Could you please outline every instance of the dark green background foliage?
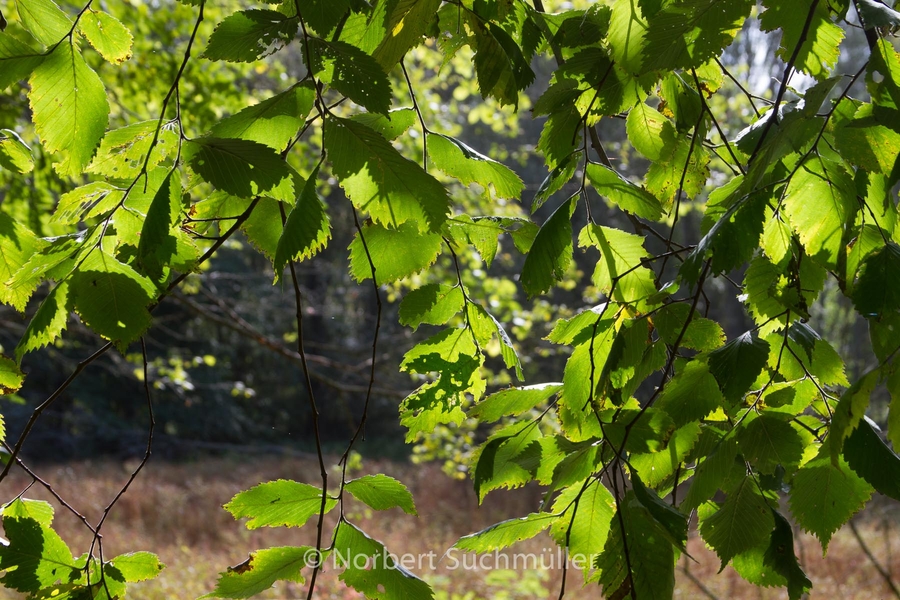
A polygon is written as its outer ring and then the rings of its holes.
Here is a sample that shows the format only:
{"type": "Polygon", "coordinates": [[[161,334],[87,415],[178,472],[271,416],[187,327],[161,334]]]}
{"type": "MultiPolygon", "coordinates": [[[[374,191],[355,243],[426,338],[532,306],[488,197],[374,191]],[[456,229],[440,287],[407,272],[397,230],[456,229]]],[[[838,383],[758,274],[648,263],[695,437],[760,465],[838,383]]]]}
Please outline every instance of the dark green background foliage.
{"type": "MultiPolygon", "coordinates": [[[[878,0],[615,0],[558,7],[512,0],[298,0],[247,7],[223,1],[58,5],[51,0],[18,0],[0,7],[0,352],[6,468],[30,469],[30,461],[114,454],[147,458],[151,449],[174,458],[202,449],[291,448],[315,452],[322,470],[319,486],[278,479],[239,493],[224,508],[251,528],[304,526],[317,532],[315,546],[258,549],[246,564],[224,572],[210,597],[247,598],[282,580],[308,584],[310,598],[320,569],[314,557],[335,554],[345,584],[372,598],[431,598],[429,585],[386,559],[389,550],[363,533],[342,511],[347,493],[375,510],[417,511],[405,485],[383,474],[347,479],[351,451],[443,460],[450,474],[470,473],[477,496],[534,482],[545,491],[538,511],[462,538],[455,547],[472,553],[497,551],[547,530],[556,544],[586,558],[584,580],[612,598],[669,598],[691,518],[719,558],[753,583],[784,586],[793,600],[811,588],[794,555],[791,519],[823,544],[877,492],[898,500],[900,425],[900,231],[895,192],[900,175],[900,56],[891,42],[900,14],[878,0]],[[328,477],[330,456],[338,456],[340,478],[328,477]],[[373,570],[361,569],[354,556],[379,561],[373,570]]],[[[35,598],[119,598],[128,584],[154,577],[163,566],[149,551],[104,558],[98,521],[92,546],[78,558],[53,529],[51,506],[6,491],[1,518],[9,544],[0,548],[0,583],[35,598]]]]}

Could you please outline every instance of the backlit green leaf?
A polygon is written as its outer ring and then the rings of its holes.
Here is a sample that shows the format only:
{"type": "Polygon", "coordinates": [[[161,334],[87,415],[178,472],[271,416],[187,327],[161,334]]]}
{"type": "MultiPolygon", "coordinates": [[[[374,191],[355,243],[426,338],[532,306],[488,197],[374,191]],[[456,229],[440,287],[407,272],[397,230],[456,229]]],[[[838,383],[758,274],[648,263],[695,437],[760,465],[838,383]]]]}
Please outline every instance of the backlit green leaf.
{"type": "Polygon", "coordinates": [[[820,79],[827,77],[837,62],[839,51],[838,47],[844,36],[842,29],[832,21],[827,3],[822,3],[815,0],[804,0],[789,7],[782,3],[771,0],[764,0],[763,5],[766,9],[760,19],[760,26],[765,31],[783,30],[778,55],[785,61],[793,56],[796,47],[800,44],[795,64],[807,74],[820,79]],[[812,9],[812,20],[807,18],[812,9]]]}
{"type": "Polygon", "coordinates": [[[25,174],[31,172],[34,167],[34,160],[31,150],[14,131],[7,129],[0,129],[0,166],[20,174],[25,174]]]}
{"type": "Polygon", "coordinates": [[[203,56],[211,60],[223,60],[235,62],[252,62],[276,52],[289,43],[295,37],[299,24],[298,19],[289,17],[279,12],[265,9],[253,9],[234,13],[218,24],[210,37],[209,42],[203,56]]]}
{"type": "MultiPolygon", "coordinates": [[[[248,490],[239,493],[223,507],[237,519],[250,517],[246,524],[248,529],[256,529],[260,527],[301,527],[312,517],[319,514],[323,507],[323,493],[321,489],[310,485],[288,480],[281,479],[257,485],[248,490]]],[[[325,497],[324,512],[329,512],[338,502],[330,497],[325,497]]]]}
{"type": "Polygon", "coordinates": [[[49,46],[57,44],[67,36],[72,28],[72,21],[64,11],[52,0],[15,0],[18,12],[24,26],[42,45],[49,46]]]}
{"type": "Polygon", "coordinates": [[[424,323],[435,325],[443,325],[463,309],[464,299],[462,291],[458,286],[451,286],[444,284],[427,284],[408,293],[402,300],[399,310],[399,320],[401,324],[410,326],[414,329],[424,323]]]}
{"type": "Polygon", "coordinates": [[[363,476],[345,483],[344,489],[357,499],[376,510],[385,510],[396,507],[401,508],[406,514],[417,515],[412,496],[404,484],[395,479],[383,474],[363,476]]]}
{"type": "Polygon", "coordinates": [[[434,596],[430,586],[395,561],[383,544],[371,538],[348,522],[341,522],[334,540],[334,552],[340,566],[346,567],[339,579],[372,600],[431,600],[434,596]]]}
{"type": "Polygon", "coordinates": [[[793,228],[811,257],[824,266],[831,267],[837,264],[845,226],[857,207],[855,187],[850,177],[842,166],[817,156],[812,156],[803,163],[788,185],[784,198],[784,206],[793,228]]]}
{"type": "Polygon", "coordinates": [[[524,185],[517,175],[506,166],[487,157],[457,140],[436,134],[428,134],[429,154],[438,169],[458,179],[465,184],[477,183],[487,190],[491,185],[499,198],[517,199],[521,195],[524,185]]]}
{"type": "Polygon", "coordinates": [[[390,10],[384,22],[386,29],[385,36],[372,55],[381,66],[385,72],[390,72],[409,50],[418,45],[422,37],[441,4],[441,0],[399,0],[393,3],[388,3],[390,10]]]}
{"type": "Polygon", "coordinates": [[[350,273],[358,282],[373,277],[373,265],[375,280],[379,285],[395,281],[426,269],[434,263],[440,253],[442,240],[439,234],[421,234],[413,223],[404,223],[396,229],[388,229],[374,223],[363,227],[350,245],[350,273]]]}
{"type": "Polygon", "coordinates": [[[380,135],[365,125],[347,120],[333,118],[326,121],[325,134],[328,141],[328,156],[332,163],[334,172],[349,197],[356,207],[367,212],[378,223],[395,228],[407,221],[416,221],[420,231],[438,231],[449,213],[449,197],[445,187],[415,163],[404,157],[380,135]]]}
{"type": "Polygon", "coordinates": [[[513,545],[523,540],[532,538],[555,523],[558,519],[557,515],[545,513],[533,513],[525,517],[507,520],[491,526],[479,532],[462,537],[452,547],[467,551],[485,553],[503,549],[513,545]]]}
{"type": "Polygon", "coordinates": [[[324,248],[331,237],[331,224],[324,204],[316,192],[318,167],[309,176],[294,207],[288,215],[275,252],[273,259],[276,281],[280,278],[285,264],[290,260],[297,261],[307,260],[324,248]]]}
{"type": "Polygon", "coordinates": [[[150,280],[136,272],[131,266],[122,263],[103,251],[94,250],[80,265],[73,275],[70,284],[70,292],[74,300],[74,307],[84,323],[104,338],[114,341],[121,348],[141,336],[150,325],[151,317],[147,308],[156,298],[156,289],[150,280]]]}
{"type": "Polygon", "coordinates": [[[293,204],[295,198],[291,169],[278,155],[273,149],[256,142],[247,140],[207,137],[196,139],[185,152],[192,168],[205,180],[219,189],[235,196],[247,198],[259,195],[264,195],[293,204]]]}
{"type": "Polygon", "coordinates": [[[223,138],[238,138],[264,144],[279,152],[283,150],[302,127],[308,114],[312,108],[315,97],[314,89],[309,84],[297,85],[258,104],[245,108],[237,113],[218,122],[211,130],[212,135],[223,138]]]}
{"type": "Polygon", "coordinates": [[[48,152],[60,155],[60,160],[56,165],[57,171],[64,176],[77,176],[89,162],[106,128],[109,108],[103,83],[98,76],[86,63],[80,53],[71,43],[61,43],[35,68],[29,80],[30,87],[29,98],[36,130],[48,152]]]}
{"type": "Polygon", "coordinates": [[[721,560],[722,568],[735,556],[754,547],[768,538],[775,524],[771,508],[760,493],[754,478],[748,476],[730,493],[720,509],[700,523],[700,532],[704,539],[715,551],[721,560]]]}
{"type": "Polygon", "coordinates": [[[710,371],[715,377],[726,399],[732,401],[740,399],[749,389],[766,364],[769,351],[769,344],[764,340],[758,337],[752,332],[746,332],[725,345],[709,354],[709,363],[710,371]]]}
{"type": "Polygon", "coordinates": [[[251,553],[246,561],[235,567],[230,567],[227,572],[220,575],[215,589],[201,598],[248,598],[271,588],[275,581],[289,581],[302,584],[305,580],[301,572],[316,556],[316,549],[307,546],[291,547],[286,546],[263,549],[251,553]]]}
{"type": "Polygon", "coordinates": [[[587,168],[587,176],[598,193],[608,198],[621,209],[646,219],[657,220],[662,216],[663,211],[657,198],[643,188],[625,179],[613,170],[605,166],[591,163],[587,168]]]}
{"type": "Polygon", "coordinates": [[[574,196],[561,204],[552,215],[542,226],[534,241],[531,251],[526,257],[521,276],[522,285],[529,295],[536,295],[544,293],[550,289],[554,282],[562,278],[572,261],[573,244],[571,218],[577,204],[578,196],[574,196]]]}
{"type": "Polygon", "coordinates": [[[790,497],[791,512],[803,529],[815,535],[826,551],[833,534],[851,518],[857,511],[861,510],[872,494],[873,488],[855,473],[842,458],[835,465],[828,456],[820,456],[799,469],[793,479],[790,497]]]}
{"type": "Polygon", "coordinates": [[[103,58],[112,64],[119,64],[131,58],[133,37],[130,31],[117,19],[106,12],[90,10],[81,15],[78,25],[80,31],[103,58]]]}

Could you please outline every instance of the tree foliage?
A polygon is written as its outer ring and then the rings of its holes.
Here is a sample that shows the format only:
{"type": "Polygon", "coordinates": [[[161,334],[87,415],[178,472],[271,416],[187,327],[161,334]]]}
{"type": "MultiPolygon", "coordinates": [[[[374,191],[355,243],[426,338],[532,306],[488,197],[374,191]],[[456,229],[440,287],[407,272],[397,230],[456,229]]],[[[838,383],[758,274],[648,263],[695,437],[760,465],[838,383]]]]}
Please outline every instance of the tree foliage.
{"type": "MultiPolygon", "coordinates": [[[[797,599],[811,587],[793,553],[793,537],[779,500],[786,495],[792,518],[827,547],[832,535],[878,492],[897,499],[900,460],[865,414],[874,390],[884,386],[897,398],[900,243],[896,202],[900,148],[900,58],[887,34],[900,24],[900,14],[876,1],[614,0],[551,13],[539,2],[488,0],[301,0],[232,11],[202,0],[108,12],[95,4],[63,8],[51,0],[19,0],[4,7],[0,40],[0,85],[8,94],[11,128],[0,130],[0,167],[5,185],[0,220],[0,301],[32,316],[13,354],[0,356],[0,391],[12,395],[34,378],[27,365],[36,351],[62,340],[72,314],[104,341],[37,409],[8,450],[0,481],[18,464],[33,424],[84,368],[104,353],[139,349],[148,409],[153,407],[144,339],[159,306],[197,280],[215,254],[240,231],[267,260],[296,301],[297,349],[322,469],[319,486],[278,479],[239,493],[224,507],[248,526],[315,528],[316,546],[262,549],[223,574],[209,597],[246,598],[281,580],[308,583],[311,597],[325,556],[334,554],[345,584],[372,598],[431,598],[429,585],[394,562],[384,544],[367,536],[341,509],[350,495],[375,510],[417,511],[405,485],[383,474],[347,479],[347,459],[362,435],[375,389],[381,319],[389,296],[405,293],[398,314],[403,326],[440,328],[407,351],[399,367],[420,383],[400,404],[399,416],[410,442],[468,423],[486,433],[469,466],[477,497],[534,481],[546,488],[540,511],[463,537],[457,549],[492,552],[548,530],[556,544],[584,557],[584,579],[611,598],[663,598],[673,594],[675,559],[684,552],[690,515],[698,515],[700,535],[725,564],[764,571],[797,599]],[[340,214],[353,230],[347,273],[373,292],[372,368],[358,425],[340,459],[340,478],[330,479],[316,415],[325,398],[315,394],[303,336],[304,300],[296,265],[320,260],[340,214]],[[527,108],[543,122],[541,135],[528,143],[546,165],[548,175],[530,200],[516,170],[458,138],[426,97],[428,69],[463,73],[497,116],[527,108]],[[522,293],[549,301],[559,287],[580,288],[585,309],[561,316],[545,340],[568,359],[547,383],[524,380],[538,373],[477,279],[511,243],[522,293]],[[876,362],[855,380],[810,317],[825,285],[835,285],[868,323],[876,362]],[[777,33],[781,75],[770,90],[738,79],[725,57],[733,42],[777,33]],[[141,23],[141,10],[178,14],[166,65],[153,64],[146,90],[111,86],[142,68],[160,35],[141,23]],[[206,70],[225,73],[281,72],[270,97],[250,103],[206,70]],[[722,284],[741,297],[752,326],[739,331],[718,322],[708,290],[722,284]],[[862,26],[868,55],[845,74],[841,43],[848,25],[862,26]],[[28,187],[41,190],[54,210],[36,208],[28,187]],[[608,143],[609,128],[625,131],[626,145],[608,143]],[[534,222],[510,202],[531,200],[534,222]],[[683,224],[702,212],[699,234],[683,224]],[[333,527],[324,517],[341,506],[333,527]]],[[[163,566],[147,551],[105,559],[98,522],[89,552],[77,558],[53,529],[50,505],[17,497],[4,504],[0,583],[35,598],[121,598],[128,584],[155,576],[163,566]]],[[[894,400],[886,439],[900,440],[894,400]]]]}

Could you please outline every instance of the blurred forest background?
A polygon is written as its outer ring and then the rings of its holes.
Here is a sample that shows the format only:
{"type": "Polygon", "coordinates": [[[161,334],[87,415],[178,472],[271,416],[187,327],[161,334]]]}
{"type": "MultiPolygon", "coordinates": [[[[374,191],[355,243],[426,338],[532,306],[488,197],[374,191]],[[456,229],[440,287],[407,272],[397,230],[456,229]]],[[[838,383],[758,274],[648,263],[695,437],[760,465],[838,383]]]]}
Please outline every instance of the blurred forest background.
{"type": "MultiPolygon", "coordinates": [[[[190,516],[207,504],[212,512],[233,493],[266,478],[314,471],[303,456],[314,451],[311,418],[295,343],[297,332],[291,288],[273,282],[272,262],[252,247],[269,248],[250,220],[240,236],[220,249],[206,271],[191,275],[182,289],[160,305],[146,338],[157,428],[149,473],[115,522],[175,542],[164,560],[203,563],[192,550],[178,560],[180,549],[204,546],[232,553],[226,560],[242,561],[241,550],[258,542],[227,549],[239,529],[224,512],[207,520],[190,516]],[[155,502],[168,508],[152,513],[155,502]]],[[[538,499],[531,489],[512,495],[508,506],[493,506],[476,518],[471,484],[463,480],[470,450],[490,433],[467,423],[406,444],[398,418],[398,403],[418,384],[397,369],[405,351],[434,332],[426,325],[415,332],[398,324],[397,310],[405,285],[386,286],[374,393],[363,444],[357,445],[363,464],[392,462],[412,488],[421,512],[442,511],[448,497],[460,498],[460,506],[445,514],[446,530],[428,534],[443,550],[459,536],[508,515],[525,514],[538,499]],[[441,470],[449,476],[428,499],[420,496],[441,470]],[[408,461],[431,464],[411,470],[408,461]]],[[[353,218],[338,186],[322,191],[332,217],[333,241],[314,262],[297,265],[305,306],[305,337],[326,452],[340,453],[356,426],[369,377],[375,300],[371,285],[355,283],[347,273],[348,247],[354,233],[353,218]]],[[[24,449],[24,457],[54,472],[64,487],[105,498],[126,471],[117,467],[143,455],[148,427],[138,346],[134,355],[110,352],[95,362],[41,418],[24,449]]],[[[531,215],[530,202],[549,172],[534,150],[545,118],[533,119],[529,109],[536,96],[526,92],[516,114],[480,97],[474,85],[471,55],[461,50],[449,65],[440,65],[438,54],[422,49],[405,61],[427,122],[514,169],[527,185],[523,203],[501,207],[510,217],[531,215]]],[[[489,301],[494,315],[506,326],[522,357],[526,383],[558,380],[565,364],[564,348],[542,341],[557,321],[601,300],[589,280],[594,258],[578,256],[565,282],[546,297],[527,299],[516,280],[524,259],[506,237],[489,269],[477,255],[461,256],[462,276],[472,295],[489,301]]],[[[135,56],[153,59],[112,68],[88,51],[84,55],[110,89],[111,128],[155,117],[182,56],[195,9],[169,0],[125,0],[102,6],[135,31],[135,56]]],[[[254,66],[191,61],[181,84],[187,135],[200,135],[218,119],[284,89],[306,73],[296,44],[254,66]]],[[[22,365],[30,383],[19,396],[4,396],[2,410],[11,440],[16,438],[35,406],[47,397],[100,342],[72,316],[62,342],[26,356],[22,365]]],[[[68,185],[53,172],[46,157],[37,156],[35,171],[25,178],[0,170],[0,208],[24,220],[40,237],[58,234],[52,216],[68,185]]],[[[841,295],[827,288],[822,300],[812,311],[813,326],[842,354],[851,381],[874,362],[865,345],[854,342],[868,336],[865,324],[841,295]]],[[[728,50],[722,64],[749,90],[766,98],[784,66],[775,56],[778,38],[748,26],[728,50]]],[[[739,299],[741,288],[720,277],[706,287],[712,307],[729,338],[753,326],[739,299]]],[[[627,146],[624,119],[605,119],[600,126],[605,146],[621,170],[642,177],[647,163],[627,146]]],[[[10,355],[47,290],[38,290],[24,315],[0,305],[0,351],[10,355]]],[[[29,108],[24,89],[13,87],[0,96],[0,128],[15,128],[29,108]]],[[[847,28],[838,71],[857,72],[865,41],[861,30],[847,28]]],[[[726,80],[728,111],[734,122],[721,124],[735,134],[752,109],[734,81],[726,80]]],[[[681,206],[679,235],[686,244],[699,238],[703,198],[681,206]]],[[[454,201],[478,215],[478,204],[493,201],[482,190],[458,188],[454,201]]],[[[218,3],[208,7],[199,38],[238,6],[218,3]]],[[[552,67],[536,58],[534,90],[544,89],[552,67]]],[[[525,581],[521,597],[542,597],[549,581],[525,581]]],[[[871,542],[889,566],[891,530],[871,542]]],[[[886,418],[887,398],[873,398],[870,414],[878,422],[886,418]]],[[[865,562],[848,533],[831,550],[841,555],[841,547],[865,562]]],[[[816,594],[852,598],[846,589],[816,583],[816,594]]],[[[498,357],[491,390],[510,383],[498,357]]],[[[865,578],[877,597],[884,590],[882,580],[868,567],[865,578]]],[[[596,220],[624,228],[620,211],[610,211],[596,220]]],[[[540,224],[558,203],[552,199],[532,215],[540,224]]],[[[703,593],[687,578],[680,585],[685,596],[703,593]]],[[[403,154],[421,161],[422,146],[407,145],[403,154]]],[[[215,556],[204,581],[222,567],[215,556]]],[[[160,589],[158,597],[188,597],[184,594],[160,589]]],[[[707,593],[736,597],[727,587],[707,593]]],[[[881,526],[878,520],[865,529],[874,536],[881,526]]],[[[448,259],[431,270],[453,270],[448,259]]],[[[821,577],[839,579],[824,566],[821,577]]],[[[557,4],[547,10],[562,10],[572,5],[557,4]]],[[[811,556],[819,549],[807,539],[811,556]]],[[[487,583],[478,594],[492,594],[487,583]]],[[[805,87],[800,76],[791,85],[805,87]]],[[[427,523],[442,522],[437,513],[427,523]]]]}

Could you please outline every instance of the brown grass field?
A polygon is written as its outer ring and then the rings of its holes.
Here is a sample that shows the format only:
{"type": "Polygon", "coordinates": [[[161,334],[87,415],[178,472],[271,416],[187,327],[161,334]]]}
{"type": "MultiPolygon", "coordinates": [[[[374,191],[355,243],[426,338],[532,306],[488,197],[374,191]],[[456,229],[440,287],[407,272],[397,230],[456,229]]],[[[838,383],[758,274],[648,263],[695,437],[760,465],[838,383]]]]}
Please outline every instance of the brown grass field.
{"type": "MultiPolygon", "coordinates": [[[[174,465],[152,460],[114,508],[103,529],[103,555],[108,558],[127,551],[152,550],[168,565],[156,580],[129,586],[129,599],[150,600],[197,598],[213,589],[218,572],[247,558],[248,551],[273,546],[311,544],[316,527],[247,530],[220,507],[236,493],[265,480],[287,478],[315,483],[318,471],[313,460],[290,458],[231,459],[213,458],[174,465]]],[[[357,503],[345,513],[348,518],[395,553],[441,554],[460,537],[501,520],[531,513],[539,503],[539,490],[527,488],[513,492],[493,492],[479,508],[469,481],[452,481],[436,467],[369,461],[364,464],[363,472],[385,472],[403,481],[412,490],[420,517],[405,515],[398,508],[378,514],[357,503]]],[[[803,533],[797,540],[800,559],[814,586],[810,598],[866,600],[895,597],[848,527],[836,533],[825,559],[817,540],[803,533]]],[[[426,565],[416,573],[431,582],[439,600],[509,599],[557,597],[562,573],[561,569],[477,570],[464,568],[450,571],[445,560],[433,571],[426,565]]],[[[133,463],[83,462],[75,464],[39,467],[36,472],[94,523],[129,475],[133,463]]],[[[694,533],[688,549],[697,562],[678,561],[676,598],[764,599],[787,598],[785,590],[757,588],[743,581],[730,567],[718,574],[718,560],[694,533]]],[[[854,523],[873,556],[887,571],[900,577],[900,507],[877,497],[854,523]]],[[[71,514],[54,502],[57,509],[55,526],[77,556],[87,550],[91,533],[71,514]]],[[[320,578],[317,599],[362,598],[337,581],[337,573],[328,568],[320,578]]],[[[566,598],[600,598],[595,583],[582,589],[580,572],[568,571],[566,598]]],[[[544,536],[516,545],[510,552],[538,554],[550,562],[553,545],[549,537],[544,536]]],[[[306,598],[304,585],[279,583],[259,598],[306,598]]],[[[3,485],[2,496],[8,498],[20,492],[31,479],[17,471],[3,485]]],[[[52,499],[46,490],[33,486],[26,497],[52,499]]],[[[18,598],[13,592],[0,590],[0,598],[18,598]]]]}

